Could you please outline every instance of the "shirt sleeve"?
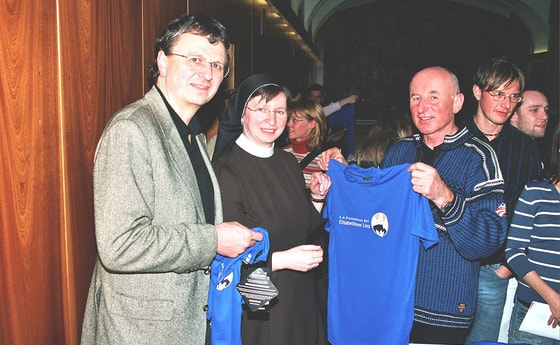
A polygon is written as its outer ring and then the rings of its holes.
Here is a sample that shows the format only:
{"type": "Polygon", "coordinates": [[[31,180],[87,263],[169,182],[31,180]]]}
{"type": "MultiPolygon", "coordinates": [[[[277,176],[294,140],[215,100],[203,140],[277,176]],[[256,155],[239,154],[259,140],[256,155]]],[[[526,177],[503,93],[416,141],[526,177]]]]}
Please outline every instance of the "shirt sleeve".
{"type": "Polygon", "coordinates": [[[448,234],[456,249],[463,257],[469,260],[479,260],[490,256],[497,252],[504,244],[507,231],[507,219],[504,200],[504,183],[496,161],[492,164],[493,159],[484,159],[477,155],[472,155],[470,160],[466,157],[462,160],[463,166],[470,167],[462,183],[457,185],[456,176],[446,182],[453,191],[455,196],[452,206],[446,214],[440,215],[433,205],[432,211],[438,225],[448,234]]]}
{"type": "Polygon", "coordinates": [[[421,195],[417,194],[418,199],[417,216],[415,217],[416,223],[413,229],[418,229],[418,233],[415,234],[419,237],[423,244],[424,248],[429,248],[435,244],[439,242],[439,239],[432,214],[430,208],[429,204],[428,199],[421,195]]]}
{"type": "Polygon", "coordinates": [[[507,240],[505,253],[507,262],[518,277],[522,278],[528,273],[534,269],[528,260],[526,253],[530,243],[532,231],[534,226],[535,212],[533,201],[535,196],[525,187],[520,196],[514,212],[507,240]]]}
{"type": "Polygon", "coordinates": [[[341,108],[339,102],[334,102],[322,108],[324,109],[323,110],[325,117],[327,117],[332,114],[340,110],[341,108]]]}

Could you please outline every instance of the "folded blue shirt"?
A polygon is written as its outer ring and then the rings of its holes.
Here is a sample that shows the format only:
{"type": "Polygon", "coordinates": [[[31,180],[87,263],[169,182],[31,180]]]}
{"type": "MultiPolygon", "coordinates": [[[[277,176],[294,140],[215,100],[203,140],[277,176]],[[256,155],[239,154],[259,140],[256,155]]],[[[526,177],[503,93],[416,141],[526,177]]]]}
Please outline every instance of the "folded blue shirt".
{"type": "Polygon", "coordinates": [[[211,276],[208,303],[207,319],[211,321],[211,337],[213,345],[241,345],[241,318],[243,301],[241,296],[236,287],[240,280],[241,270],[242,263],[252,264],[262,261],[266,261],[269,250],[269,239],[267,230],[259,227],[252,229],[263,234],[263,240],[250,247],[242,254],[235,258],[230,258],[222,256],[218,254],[212,263],[211,268],[211,276]]]}

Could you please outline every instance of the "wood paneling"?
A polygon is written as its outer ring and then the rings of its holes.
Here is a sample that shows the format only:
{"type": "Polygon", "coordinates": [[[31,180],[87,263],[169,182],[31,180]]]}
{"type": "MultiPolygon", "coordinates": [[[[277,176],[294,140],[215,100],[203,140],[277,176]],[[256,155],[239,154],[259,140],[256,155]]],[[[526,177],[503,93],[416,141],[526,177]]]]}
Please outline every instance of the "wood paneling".
{"type": "Polygon", "coordinates": [[[2,225],[0,236],[0,341],[3,344],[64,344],[63,332],[62,285],[60,235],[61,231],[60,152],[60,127],[58,96],[56,25],[56,5],[54,0],[38,1],[9,1],[0,6],[0,60],[0,98],[1,102],[0,150],[2,166],[0,170],[0,220],[2,225]]]}
{"type": "Polygon", "coordinates": [[[179,17],[187,12],[187,0],[168,0],[164,1],[158,0],[143,0],[143,32],[144,42],[143,40],[144,61],[142,67],[143,73],[146,75],[143,79],[144,83],[144,91],[147,92],[149,90],[150,86],[148,82],[149,78],[147,65],[153,61],[154,61],[155,57],[154,45],[157,37],[168,22],[175,18],[179,17]]]}
{"type": "Polygon", "coordinates": [[[142,4],[135,1],[114,1],[105,0],[92,2],[60,1],[60,26],[62,79],[61,83],[63,104],[62,112],[64,133],[63,143],[64,161],[63,181],[65,188],[64,208],[65,214],[63,241],[67,258],[65,299],[67,343],[75,343],[79,336],[87,293],[96,254],[93,217],[92,188],[93,157],[98,140],[108,119],[116,110],[141,97],[143,93],[142,82],[144,70],[142,66],[142,4]]]}

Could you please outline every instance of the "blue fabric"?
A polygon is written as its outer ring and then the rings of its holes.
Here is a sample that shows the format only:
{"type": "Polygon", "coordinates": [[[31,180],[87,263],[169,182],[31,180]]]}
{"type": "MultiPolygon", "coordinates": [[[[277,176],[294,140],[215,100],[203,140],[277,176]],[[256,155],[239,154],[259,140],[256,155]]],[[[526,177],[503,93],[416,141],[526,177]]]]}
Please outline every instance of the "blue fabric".
{"type": "MultiPolygon", "coordinates": [[[[434,166],[445,183],[454,191],[455,199],[451,208],[446,214],[441,215],[436,207],[431,205],[432,213],[438,233],[440,243],[428,250],[420,250],[415,295],[415,321],[434,326],[458,328],[469,328],[474,315],[480,264],[479,260],[490,255],[500,248],[504,242],[507,229],[507,219],[501,211],[504,202],[503,195],[504,184],[495,153],[488,144],[477,139],[465,128],[454,135],[445,137],[444,141],[434,152],[434,166]]],[[[382,168],[421,160],[422,136],[417,134],[400,140],[389,149],[381,165],[382,168]]]]}
{"type": "Polygon", "coordinates": [[[341,109],[327,117],[327,122],[329,127],[340,126],[347,130],[346,141],[344,148],[342,150],[343,155],[347,157],[353,152],[354,142],[355,112],[356,114],[355,104],[351,103],[344,105],[341,109]]]}
{"type": "Polygon", "coordinates": [[[533,344],[525,343],[504,343],[500,342],[482,341],[478,341],[471,344],[474,345],[531,345],[533,344]]]}
{"type": "Polygon", "coordinates": [[[507,288],[509,280],[508,278],[502,278],[495,274],[494,270],[498,268],[500,264],[489,265],[481,266],[479,279],[477,303],[474,322],[470,333],[464,344],[470,344],[477,341],[498,341],[502,316],[507,292],[507,288]],[[485,320],[480,323],[479,320],[485,320]],[[479,302],[484,301],[484,303],[479,302]]]}
{"type": "Polygon", "coordinates": [[[250,247],[242,254],[235,258],[230,258],[222,256],[218,254],[212,263],[211,268],[211,276],[208,303],[207,319],[211,321],[211,339],[213,345],[241,345],[241,320],[243,299],[236,288],[237,283],[240,281],[241,267],[242,263],[253,264],[258,262],[267,260],[269,249],[269,239],[267,230],[257,227],[252,229],[263,234],[263,240],[250,247]]]}
{"type": "Polygon", "coordinates": [[[438,242],[438,237],[427,199],[412,190],[407,164],[384,169],[369,168],[365,169],[352,165],[348,167],[331,159],[328,174],[332,180],[332,186],[327,196],[324,216],[328,219],[325,229],[330,232],[329,245],[328,339],[333,344],[358,344],[394,345],[409,344],[409,335],[413,320],[414,287],[420,240],[426,249],[438,242]]]}

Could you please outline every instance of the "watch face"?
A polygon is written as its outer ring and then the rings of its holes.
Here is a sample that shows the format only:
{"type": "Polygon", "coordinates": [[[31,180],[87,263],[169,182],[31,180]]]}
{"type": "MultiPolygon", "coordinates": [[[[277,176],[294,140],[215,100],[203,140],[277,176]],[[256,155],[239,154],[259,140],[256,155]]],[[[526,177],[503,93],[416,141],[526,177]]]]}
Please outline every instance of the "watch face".
{"type": "Polygon", "coordinates": [[[444,214],[448,212],[452,205],[452,203],[447,203],[443,205],[440,210],[441,210],[442,214],[443,212],[444,214]]]}

